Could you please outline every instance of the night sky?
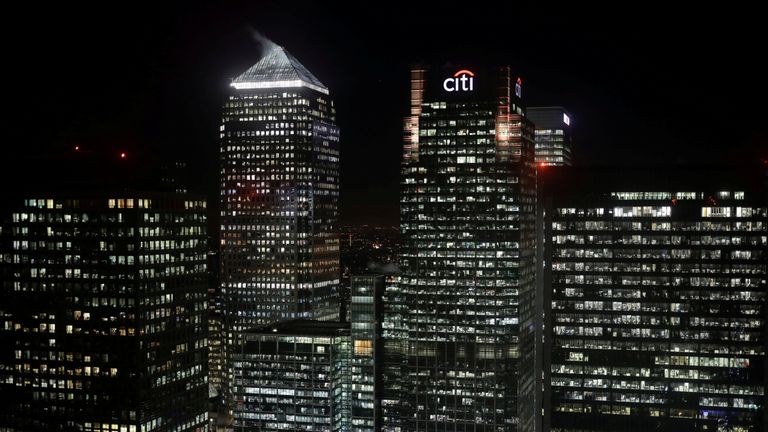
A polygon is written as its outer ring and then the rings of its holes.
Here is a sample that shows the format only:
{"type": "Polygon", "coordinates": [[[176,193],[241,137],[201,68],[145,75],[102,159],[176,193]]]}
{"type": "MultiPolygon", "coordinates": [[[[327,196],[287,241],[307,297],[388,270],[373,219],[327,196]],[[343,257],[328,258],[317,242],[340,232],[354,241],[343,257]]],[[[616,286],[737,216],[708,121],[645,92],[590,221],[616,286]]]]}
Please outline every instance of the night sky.
{"type": "Polygon", "coordinates": [[[562,105],[572,114],[577,165],[721,163],[750,165],[768,157],[768,119],[763,15],[751,10],[728,11],[718,8],[672,12],[666,6],[647,3],[580,10],[576,1],[565,9],[551,5],[545,8],[514,3],[434,2],[424,6],[395,2],[321,3],[234,1],[230,2],[128,3],[96,3],[105,6],[44,6],[34,3],[7,11],[2,29],[4,94],[1,165],[4,189],[32,175],[54,183],[29,158],[67,153],[76,145],[106,153],[122,151],[188,160],[196,175],[192,188],[216,200],[219,115],[231,79],[259,60],[260,47],[253,37],[254,29],[286,48],[329,87],[336,104],[342,136],[342,222],[347,223],[397,224],[398,182],[403,117],[408,107],[408,69],[419,61],[438,65],[448,62],[484,66],[508,64],[524,79],[523,96],[527,106],[562,105]]]}

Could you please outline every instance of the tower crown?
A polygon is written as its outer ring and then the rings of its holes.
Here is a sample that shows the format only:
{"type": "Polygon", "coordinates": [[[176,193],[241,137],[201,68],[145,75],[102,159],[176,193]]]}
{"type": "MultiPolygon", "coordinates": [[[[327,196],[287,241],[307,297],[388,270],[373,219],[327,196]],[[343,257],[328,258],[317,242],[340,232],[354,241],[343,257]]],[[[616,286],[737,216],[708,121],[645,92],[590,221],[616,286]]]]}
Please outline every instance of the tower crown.
{"type": "Polygon", "coordinates": [[[293,56],[282,47],[276,44],[271,44],[258,62],[232,81],[230,85],[236,89],[261,89],[280,88],[307,87],[325,94],[329,94],[328,88],[321,82],[293,56]]]}

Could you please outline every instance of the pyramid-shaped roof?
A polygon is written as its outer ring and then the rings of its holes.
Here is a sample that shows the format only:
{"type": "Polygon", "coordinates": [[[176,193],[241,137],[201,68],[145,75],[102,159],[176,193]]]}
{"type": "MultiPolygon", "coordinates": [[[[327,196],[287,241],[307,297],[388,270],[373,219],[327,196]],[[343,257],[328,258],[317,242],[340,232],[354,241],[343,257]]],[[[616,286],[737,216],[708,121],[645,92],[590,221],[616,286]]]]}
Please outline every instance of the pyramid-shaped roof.
{"type": "Polygon", "coordinates": [[[325,94],[329,94],[327,87],[323,84],[293,56],[282,47],[275,44],[271,44],[261,59],[253,66],[232,81],[231,86],[237,89],[272,88],[307,87],[325,94]]]}

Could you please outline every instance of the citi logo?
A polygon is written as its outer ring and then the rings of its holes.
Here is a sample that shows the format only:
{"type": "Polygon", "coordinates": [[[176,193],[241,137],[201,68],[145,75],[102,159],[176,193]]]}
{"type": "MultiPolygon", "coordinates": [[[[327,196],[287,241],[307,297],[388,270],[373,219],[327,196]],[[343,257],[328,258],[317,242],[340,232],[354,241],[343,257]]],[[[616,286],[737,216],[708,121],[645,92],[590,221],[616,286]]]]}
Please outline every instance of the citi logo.
{"type": "Polygon", "coordinates": [[[473,91],[475,73],[468,70],[460,70],[451,77],[444,80],[443,85],[444,90],[449,92],[464,91],[473,91]]]}

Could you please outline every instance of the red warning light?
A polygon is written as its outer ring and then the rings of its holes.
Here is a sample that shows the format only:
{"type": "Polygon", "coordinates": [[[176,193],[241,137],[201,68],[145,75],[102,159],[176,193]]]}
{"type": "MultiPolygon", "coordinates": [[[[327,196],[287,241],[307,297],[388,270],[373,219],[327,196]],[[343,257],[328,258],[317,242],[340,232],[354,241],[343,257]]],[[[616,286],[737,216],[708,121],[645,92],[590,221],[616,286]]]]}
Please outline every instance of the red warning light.
{"type": "Polygon", "coordinates": [[[125,159],[127,156],[128,155],[124,152],[121,152],[120,154],[120,158],[125,159]]]}
{"type": "Polygon", "coordinates": [[[80,146],[77,146],[77,144],[74,148],[75,151],[79,151],[80,150],[80,146]]]}

